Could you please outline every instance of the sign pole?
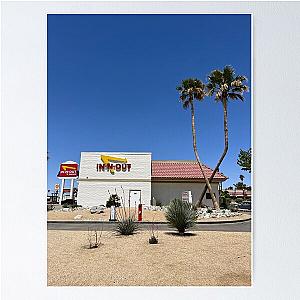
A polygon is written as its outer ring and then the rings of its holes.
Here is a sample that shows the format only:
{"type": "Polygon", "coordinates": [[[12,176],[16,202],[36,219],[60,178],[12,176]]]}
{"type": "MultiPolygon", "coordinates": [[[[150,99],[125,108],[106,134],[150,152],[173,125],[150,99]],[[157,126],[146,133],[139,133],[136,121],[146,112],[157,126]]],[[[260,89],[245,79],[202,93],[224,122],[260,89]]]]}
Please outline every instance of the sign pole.
{"type": "Polygon", "coordinates": [[[59,172],[57,176],[59,178],[61,178],[62,182],[61,186],[59,203],[61,204],[61,203],[63,199],[63,195],[65,180],[67,179],[71,179],[70,193],[70,197],[73,201],[74,187],[74,179],[78,178],[78,165],[76,162],[72,161],[67,161],[60,164],[60,168],[59,172]]]}
{"type": "Polygon", "coordinates": [[[72,177],[71,181],[70,194],[70,198],[73,199],[73,194],[74,184],[74,180],[72,177]]]}
{"type": "Polygon", "coordinates": [[[63,198],[63,193],[65,180],[66,179],[62,178],[61,188],[60,193],[60,194],[59,202],[60,206],[63,198]]]}

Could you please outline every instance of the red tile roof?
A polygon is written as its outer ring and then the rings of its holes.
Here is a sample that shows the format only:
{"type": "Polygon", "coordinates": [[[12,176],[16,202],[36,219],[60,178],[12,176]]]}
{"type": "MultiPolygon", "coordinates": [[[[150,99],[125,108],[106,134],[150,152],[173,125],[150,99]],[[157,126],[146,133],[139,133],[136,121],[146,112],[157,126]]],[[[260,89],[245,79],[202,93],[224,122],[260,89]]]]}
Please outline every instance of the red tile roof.
{"type": "MultiPolygon", "coordinates": [[[[203,176],[197,161],[152,161],[152,179],[194,179],[192,180],[200,179],[204,180],[203,176]]],[[[217,172],[214,177],[214,181],[224,181],[229,178],[227,177],[223,173],[217,172]]],[[[211,176],[213,170],[207,166],[203,165],[204,171],[208,178],[211,176]]]]}

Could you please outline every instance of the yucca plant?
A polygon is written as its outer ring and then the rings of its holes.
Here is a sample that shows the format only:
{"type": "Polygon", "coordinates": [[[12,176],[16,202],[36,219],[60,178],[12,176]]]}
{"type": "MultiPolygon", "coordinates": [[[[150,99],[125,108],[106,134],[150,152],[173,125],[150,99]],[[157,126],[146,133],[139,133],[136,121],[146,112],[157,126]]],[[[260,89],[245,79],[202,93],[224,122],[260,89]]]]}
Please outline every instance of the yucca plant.
{"type": "Polygon", "coordinates": [[[170,204],[167,208],[165,215],[166,219],[171,227],[173,227],[177,229],[179,233],[183,235],[187,229],[193,227],[197,219],[197,211],[193,209],[192,205],[190,203],[183,201],[179,199],[175,199],[170,202],[170,204]]]}
{"type": "Polygon", "coordinates": [[[133,211],[131,210],[129,200],[129,207],[127,208],[125,207],[126,205],[125,193],[123,188],[121,185],[122,193],[123,191],[123,196],[118,196],[116,188],[115,190],[115,194],[114,194],[117,198],[121,200],[121,206],[116,211],[117,223],[115,227],[115,231],[120,234],[123,235],[131,235],[135,233],[138,229],[138,224],[136,218],[136,206],[133,211]]]}
{"type": "Polygon", "coordinates": [[[115,230],[118,233],[122,235],[131,235],[135,233],[138,229],[138,225],[136,222],[136,221],[135,217],[131,216],[129,216],[118,220],[115,230]]]}

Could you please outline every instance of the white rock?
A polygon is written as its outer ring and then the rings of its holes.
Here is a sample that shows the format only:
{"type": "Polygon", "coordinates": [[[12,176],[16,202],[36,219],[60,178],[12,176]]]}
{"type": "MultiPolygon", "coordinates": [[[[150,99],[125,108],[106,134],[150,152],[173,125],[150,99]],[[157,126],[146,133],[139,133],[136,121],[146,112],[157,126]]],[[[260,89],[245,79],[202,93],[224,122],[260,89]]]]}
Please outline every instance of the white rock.
{"type": "Polygon", "coordinates": [[[81,215],[77,215],[73,218],[76,220],[82,219],[83,216],[81,215]]]}

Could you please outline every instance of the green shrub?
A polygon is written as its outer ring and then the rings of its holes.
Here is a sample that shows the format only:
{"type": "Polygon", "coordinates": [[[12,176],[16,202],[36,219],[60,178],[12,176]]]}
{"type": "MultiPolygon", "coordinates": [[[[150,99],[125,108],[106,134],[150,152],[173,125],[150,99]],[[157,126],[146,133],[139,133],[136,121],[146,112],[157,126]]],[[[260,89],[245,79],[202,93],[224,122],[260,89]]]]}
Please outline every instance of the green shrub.
{"type": "Polygon", "coordinates": [[[232,201],[232,197],[230,196],[228,191],[221,191],[220,194],[220,209],[221,207],[227,209],[228,209],[229,206],[231,201],[232,201]]]}
{"type": "Polygon", "coordinates": [[[160,200],[156,200],[156,206],[162,207],[162,204],[160,200]]]}
{"type": "Polygon", "coordinates": [[[175,199],[170,202],[170,203],[166,211],[165,216],[171,227],[175,227],[178,231],[180,234],[184,234],[186,230],[187,229],[193,227],[197,219],[197,213],[188,202],[185,202],[179,199],[175,199]]]}
{"type": "Polygon", "coordinates": [[[116,194],[112,194],[112,196],[111,194],[107,202],[106,203],[106,207],[109,208],[114,205],[115,207],[119,207],[121,205],[120,201],[120,197],[116,194]]]}
{"type": "Polygon", "coordinates": [[[118,220],[115,231],[120,234],[123,235],[131,235],[135,233],[138,229],[138,224],[134,221],[136,221],[134,217],[132,216],[128,216],[128,217],[118,220]]]}
{"type": "Polygon", "coordinates": [[[192,209],[196,211],[198,210],[198,209],[197,205],[193,204],[191,204],[192,209]]]}

